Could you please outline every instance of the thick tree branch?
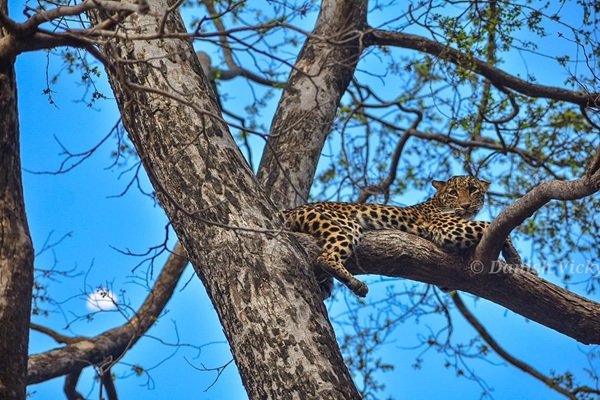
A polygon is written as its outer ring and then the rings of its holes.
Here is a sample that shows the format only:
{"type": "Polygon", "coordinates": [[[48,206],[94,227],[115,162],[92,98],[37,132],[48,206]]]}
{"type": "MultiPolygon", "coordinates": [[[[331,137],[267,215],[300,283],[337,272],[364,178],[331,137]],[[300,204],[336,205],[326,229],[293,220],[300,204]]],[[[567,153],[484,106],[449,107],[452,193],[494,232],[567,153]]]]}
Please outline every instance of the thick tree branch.
{"type": "Polygon", "coordinates": [[[496,259],[501,249],[504,239],[509,235],[511,231],[532,215],[539,209],[551,200],[559,200],[563,201],[579,199],[593,194],[600,190],[600,164],[598,160],[600,156],[600,149],[598,149],[585,176],[572,181],[565,181],[553,180],[544,182],[538,185],[500,213],[492,222],[484,234],[475,251],[474,259],[479,260],[486,265],[492,260],[496,259]]]}
{"type": "Polygon", "coordinates": [[[530,97],[538,97],[566,101],[586,107],[600,108],[600,93],[590,93],[573,91],[560,88],[531,83],[509,74],[498,68],[480,59],[468,55],[462,52],[440,43],[418,35],[375,29],[366,30],[365,39],[365,45],[393,46],[417,50],[446,60],[483,76],[498,87],[507,87],[530,97]]]}
{"type": "Polygon", "coordinates": [[[104,332],[92,338],[78,338],[73,344],[43,353],[30,356],[28,366],[27,383],[32,384],[41,382],[67,374],[75,374],[82,368],[101,363],[108,359],[112,361],[119,359],[127,350],[133,346],[158,318],[168,301],[172,296],[178,281],[187,263],[187,258],[177,254],[185,254],[181,246],[176,246],[159,275],[155,284],[137,313],[128,322],[121,326],[104,332]]]}
{"type": "Polygon", "coordinates": [[[312,184],[317,164],[325,139],[331,128],[339,102],[353,76],[356,65],[362,51],[361,32],[366,24],[367,0],[324,0],[314,30],[307,39],[299,55],[292,71],[273,120],[270,135],[259,167],[258,178],[264,189],[279,208],[292,208],[305,202],[312,184]]]}
{"type": "MultiPolygon", "coordinates": [[[[371,274],[405,278],[457,290],[466,291],[507,308],[527,318],[573,338],[585,344],[600,344],[600,304],[589,300],[557,286],[524,269],[507,268],[501,273],[498,268],[490,273],[484,273],[481,264],[477,262],[471,263],[468,258],[445,253],[433,243],[420,237],[397,231],[371,231],[366,234],[357,250],[356,257],[351,257],[347,265],[348,269],[354,274],[371,274]]],[[[322,251],[311,236],[302,234],[296,234],[310,257],[314,260],[322,251]]]]}

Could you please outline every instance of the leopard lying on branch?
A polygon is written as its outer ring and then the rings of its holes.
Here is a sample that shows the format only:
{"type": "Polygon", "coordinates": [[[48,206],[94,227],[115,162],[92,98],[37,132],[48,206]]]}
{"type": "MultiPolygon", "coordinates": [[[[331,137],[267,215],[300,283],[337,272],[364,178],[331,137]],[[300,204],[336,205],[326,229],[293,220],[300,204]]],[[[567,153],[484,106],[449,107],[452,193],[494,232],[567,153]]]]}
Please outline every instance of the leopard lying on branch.
{"type": "MultiPolygon", "coordinates": [[[[489,187],[489,183],[470,176],[454,176],[446,182],[440,181],[431,182],[437,191],[431,198],[417,205],[406,207],[401,207],[373,204],[363,204],[332,202],[311,203],[282,213],[286,227],[292,231],[310,234],[318,240],[324,251],[317,259],[318,266],[343,283],[357,295],[363,297],[367,294],[368,288],[363,282],[357,279],[345,268],[344,263],[351,255],[359,243],[364,231],[373,230],[396,229],[428,239],[448,251],[456,252],[471,248],[479,242],[489,222],[471,220],[483,207],[485,194],[489,187]]],[[[509,237],[504,242],[503,255],[510,264],[521,264],[521,260],[509,237]]]]}

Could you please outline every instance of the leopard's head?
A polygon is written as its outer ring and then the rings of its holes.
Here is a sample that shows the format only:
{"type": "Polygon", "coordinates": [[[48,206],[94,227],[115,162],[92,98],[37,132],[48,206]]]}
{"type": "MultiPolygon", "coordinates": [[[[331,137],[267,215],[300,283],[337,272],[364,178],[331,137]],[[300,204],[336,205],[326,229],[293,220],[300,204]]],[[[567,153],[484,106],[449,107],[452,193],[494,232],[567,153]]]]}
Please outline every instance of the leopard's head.
{"type": "Polygon", "coordinates": [[[433,181],[432,184],[437,190],[432,199],[433,204],[443,209],[444,212],[453,213],[457,214],[466,219],[470,219],[480,211],[484,203],[484,196],[489,187],[490,183],[471,176],[454,176],[445,182],[441,181],[433,181]]]}

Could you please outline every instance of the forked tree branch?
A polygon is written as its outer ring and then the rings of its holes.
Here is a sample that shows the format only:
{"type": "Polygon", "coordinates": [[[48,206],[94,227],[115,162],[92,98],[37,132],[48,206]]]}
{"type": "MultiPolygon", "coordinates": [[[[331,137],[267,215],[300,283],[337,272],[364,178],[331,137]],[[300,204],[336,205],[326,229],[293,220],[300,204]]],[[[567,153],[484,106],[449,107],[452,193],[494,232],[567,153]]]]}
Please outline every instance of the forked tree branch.
{"type": "Polygon", "coordinates": [[[485,265],[496,258],[500,252],[504,240],[510,233],[514,229],[544,205],[552,200],[576,200],[593,194],[600,190],[600,147],[596,153],[585,176],[576,180],[568,181],[552,180],[544,182],[538,185],[500,213],[492,222],[484,234],[475,251],[474,259],[479,260],[485,265]]]}
{"type": "Polygon", "coordinates": [[[154,286],[137,313],[124,325],[111,329],[91,338],[79,338],[76,342],[61,348],[30,356],[28,366],[27,384],[39,383],[60,376],[75,373],[82,368],[104,362],[108,359],[113,361],[117,360],[138,341],[141,336],[149,329],[158,318],[167,303],[172,296],[178,281],[187,263],[187,258],[180,255],[185,253],[181,246],[177,245],[165,264],[154,286]]]}
{"type": "Polygon", "coordinates": [[[566,101],[586,107],[600,108],[600,93],[590,93],[574,91],[561,88],[536,84],[526,81],[508,73],[482,60],[425,37],[406,33],[375,29],[365,31],[365,44],[372,46],[392,46],[411,49],[426,53],[445,60],[481,75],[498,87],[506,87],[528,96],[545,98],[566,101]]]}
{"type": "MultiPolygon", "coordinates": [[[[133,48],[128,40],[115,39],[101,47],[117,69],[108,73],[127,129],[160,200],[198,275],[202,280],[219,316],[249,397],[260,398],[306,396],[355,399],[360,398],[336,344],[332,327],[318,298],[315,278],[311,276],[307,260],[301,257],[291,242],[272,235],[256,235],[256,228],[270,231],[279,229],[273,221],[276,211],[257,182],[220,115],[218,104],[194,54],[190,41],[163,39],[155,41],[136,41],[133,48]],[[183,97],[199,109],[184,107],[173,97],[183,97]],[[303,345],[296,351],[289,347],[292,340],[303,345]],[[137,82],[142,91],[132,90],[132,82],[137,82]],[[274,359],[282,368],[272,368],[274,359]]],[[[144,34],[155,34],[157,17],[141,16],[126,20],[122,28],[144,34]]],[[[165,26],[169,32],[185,32],[185,25],[178,13],[171,13],[165,26]]],[[[162,0],[153,0],[150,7],[160,13],[169,3],[162,0]]],[[[94,21],[105,16],[92,15],[94,21]]]]}

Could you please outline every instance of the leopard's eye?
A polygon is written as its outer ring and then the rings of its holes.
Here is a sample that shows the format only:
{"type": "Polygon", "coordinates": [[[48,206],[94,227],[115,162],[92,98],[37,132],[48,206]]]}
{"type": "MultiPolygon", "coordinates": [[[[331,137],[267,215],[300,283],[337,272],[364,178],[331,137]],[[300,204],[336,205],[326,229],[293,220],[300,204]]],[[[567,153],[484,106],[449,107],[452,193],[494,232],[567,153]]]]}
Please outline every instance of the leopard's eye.
{"type": "Polygon", "coordinates": [[[470,185],[469,188],[469,192],[472,194],[477,192],[480,190],[474,185],[470,185]]]}
{"type": "Polygon", "coordinates": [[[453,196],[457,196],[458,193],[457,193],[456,189],[450,189],[449,192],[450,195],[453,196]]]}

